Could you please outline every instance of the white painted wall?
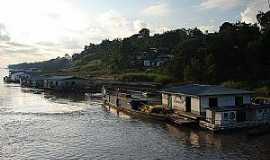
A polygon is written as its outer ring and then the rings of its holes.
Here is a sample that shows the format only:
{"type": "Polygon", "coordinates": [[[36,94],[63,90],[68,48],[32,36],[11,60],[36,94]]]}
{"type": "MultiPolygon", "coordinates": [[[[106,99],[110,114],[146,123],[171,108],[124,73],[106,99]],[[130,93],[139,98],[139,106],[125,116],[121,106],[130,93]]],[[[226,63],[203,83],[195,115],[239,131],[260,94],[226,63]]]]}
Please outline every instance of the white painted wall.
{"type": "Polygon", "coordinates": [[[162,94],[162,104],[165,106],[169,105],[168,104],[168,95],[163,93],[162,94]]]}
{"type": "Polygon", "coordinates": [[[173,102],[173,109],[179,110],[186,111],[185,97],[183,96],[178,95],[174,95],[172,98],[173,102]]]}
{"type": "Polygon", "coordinates": [[[151,62],[148,60],[144,60],[144,66],[146,67],[150,67],[151,66],[151,62]]]}
{"type": "MultiPolygon", "coordinates": [[[[223,126],[234,124],[236,121],[236,111],[228,111],[226,112],[216,112],[215,115],[215,125],[223,125],[223,126]],[[226,119],[224,115],[227,114],[228,116],[226,119]],[[234,114],[234,116],[231,115],[234,114]]],[[[212,111],[208,110],[206,110],[206,118],[211,124],[212,122],[212,111]]]]}
{"type": "Polygon", "coordinates": [[[211,121],[212,117],[212,111],[208,110],[206,110],[206,120],[211,121]]]}
{"type": "MultiPolygon", "coordinates": [[[[177,110],[186,111],[186,96],[176,95],[172,95],[172,105],[173,109],[177,110]]],[[[196,114],[200,113],[200,101],[199,97],[191,97],[191,112],[196,113],[196,114]]],[[[162,104],[165,106],[169,105],[168,104],[168,95],[166,94],[162,94],[162,104]]]]}
{"type": "Polygon", "coordinates": [[[200,101],[199,97],[192,97],[191,100],[191,109],[192,113],[196,113],[196,114],[200,113],[200,101]]]}
{"type": "Polygon", "coordinates": [[[215,115],[215,124],[217,125],[221,125],[222,123],[222,114],[220,112],[216,112],[215,115]]]}
{"type": "Polygon", "coordinates": [[[21,77],[22,78],[30,78],[30,75],[23,72],[19,72],[11,74],[11,80],[14,81],[19,81],[21,77]]]}
{"type": "MultiPolygon", "coordinates": [[[[239,96],[237,95],[226,95],[222,96],[216,96],[218,99],[218,106],[222,107],[225,106],[235,106],[235,96],[239,96]]],[[[201,99],[201,104],[202,112],[206,112],[205,108],[209,108],[209,98],[211,98],[211,96],[202,96],[201,99]]],[[[250,100],[251,96],[249,95],[243,95],[243,100],[244,104],[251,104],[251,98],[250,100]]]]}

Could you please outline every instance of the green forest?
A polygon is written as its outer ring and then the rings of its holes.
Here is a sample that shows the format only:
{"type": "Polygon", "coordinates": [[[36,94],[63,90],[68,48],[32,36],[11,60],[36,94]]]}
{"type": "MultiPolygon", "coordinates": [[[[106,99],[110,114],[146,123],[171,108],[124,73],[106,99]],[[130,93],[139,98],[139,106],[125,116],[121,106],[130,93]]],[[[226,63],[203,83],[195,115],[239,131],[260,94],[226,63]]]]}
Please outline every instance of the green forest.
{"type": "Polygon", "coordinates": [[[142,29],[139,33],[130,37],[122,39],[104,40],[99,44],[92,44],[86,45],[81,53],[73,55],[71,60],[67,60],[65,63],[60,65],[51,60],[46,62],[22,64],[9,66],[12,68],[18,68],[37,67],[42,69],[47,72],[58,72],[64,74],[71,74],[84,77],[108,77],[113,79],[129,81],[147,81],[163,83],[178,83],[187,82],[213,84],[222,84],[234,87],[251,88],[256,88],[258,91],[269,95],[270,89],[270,11],[266,12],[259,12],[257,16],[258,23],[254,24],[249,24],[242,22],[233,23],[227,22],[223,23],[217,32],[213,33],[203,32],[197,28],[187,29],[179,29],[170,31],[160,34],[151,35],[150,30],[146,28],[142,29]],[[148,54],[150,49],[156,49],[163,52],[159,54],[169,55],[173,57],[160,66],[154,67],[145,67],[141,64],[136,64],[136,59],[141,53],[148,54]]]}

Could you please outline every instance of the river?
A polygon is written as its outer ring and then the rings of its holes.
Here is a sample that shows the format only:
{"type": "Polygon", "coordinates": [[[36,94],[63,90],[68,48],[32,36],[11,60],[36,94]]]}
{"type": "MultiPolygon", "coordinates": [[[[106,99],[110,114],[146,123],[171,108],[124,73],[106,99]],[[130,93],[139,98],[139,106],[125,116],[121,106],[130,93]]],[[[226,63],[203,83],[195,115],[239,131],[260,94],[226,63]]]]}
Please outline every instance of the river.
{"type": "Polygon", "coordinates": [[[83,95],[61,94],[50,93],[34,94],[33,89],[22,88],[18,85],[14,84],[3,84],[2,77],[7,74],[7,70],[0,70],[0,160],[42,160],[48,159],[52,160],[56,159],[73,160],[77,159],[106,160],[168,160],[166,159],[185,160],[205,159],[212,160],[249,160],[257,159],[266,160],[270,160],[270,135],[253,138],[247,137],[245,132],[230,133],[215,135],[210,132],[195,129],[179,128],[166,124],[132,118],[126,115],[121,114],[118,116],[113,112],[106,112],[100,103],[93,101],[83,95]]]}

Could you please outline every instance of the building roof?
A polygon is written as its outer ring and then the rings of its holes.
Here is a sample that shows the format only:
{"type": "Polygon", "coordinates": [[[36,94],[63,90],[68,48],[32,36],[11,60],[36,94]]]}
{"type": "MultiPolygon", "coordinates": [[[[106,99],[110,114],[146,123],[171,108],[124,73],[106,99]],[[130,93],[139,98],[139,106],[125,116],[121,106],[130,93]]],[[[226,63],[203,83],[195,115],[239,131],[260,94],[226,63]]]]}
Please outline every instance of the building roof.
{"type": "Polygon", "coordinates": [[[40,80],[44,80],[49,77],[41,75],[40,75],[35,75],[31,77],[31,80],[39,81],[40,80]]]}
{"type": "Polygon", "coordinates": [[[190,84],[186,84],[188,85],[173,86],[175,87],[168,88],[163,90],[162,92],[165,93],[169,93],[186,95],[201,96],[206,96],[223,95],[228,95],[247,94],[252,94],[255,92],[245,90],[228,88],[222,86],[214,85],[208,85],[190,84]]]}

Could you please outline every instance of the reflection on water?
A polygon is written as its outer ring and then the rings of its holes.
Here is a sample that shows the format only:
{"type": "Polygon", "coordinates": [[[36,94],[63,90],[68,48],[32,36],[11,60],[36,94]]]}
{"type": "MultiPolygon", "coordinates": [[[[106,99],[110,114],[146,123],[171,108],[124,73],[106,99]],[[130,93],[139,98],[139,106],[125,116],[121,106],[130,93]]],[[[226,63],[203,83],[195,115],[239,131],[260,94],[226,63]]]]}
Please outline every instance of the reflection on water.
{"type": "MultiPolygon", "coordinates": [[[[160,160],[175,159],[179,160],[192,159],[237,159],[241,160],[250,159],[263,159],[268,160],[270,156],[270,136],[266,136],[254,138],[247,138],[244,131],[236,133],[217,135],[197,129],[184,128],[180,128],[164,123],[160,123],[136,119],[122,113],[118,116],[116,110],[107,111],[97,102],[90,101],[88,97],[83,95],[46,92],[39,94],[35,94],[37,90],[22,88],[13,84],[4,84],[0,80],[0,159],[68,159],[114,159],[121,160],[131,159],[160,160]]],[[[0,71],[0,76],[4,73],[0,71]]]]}

